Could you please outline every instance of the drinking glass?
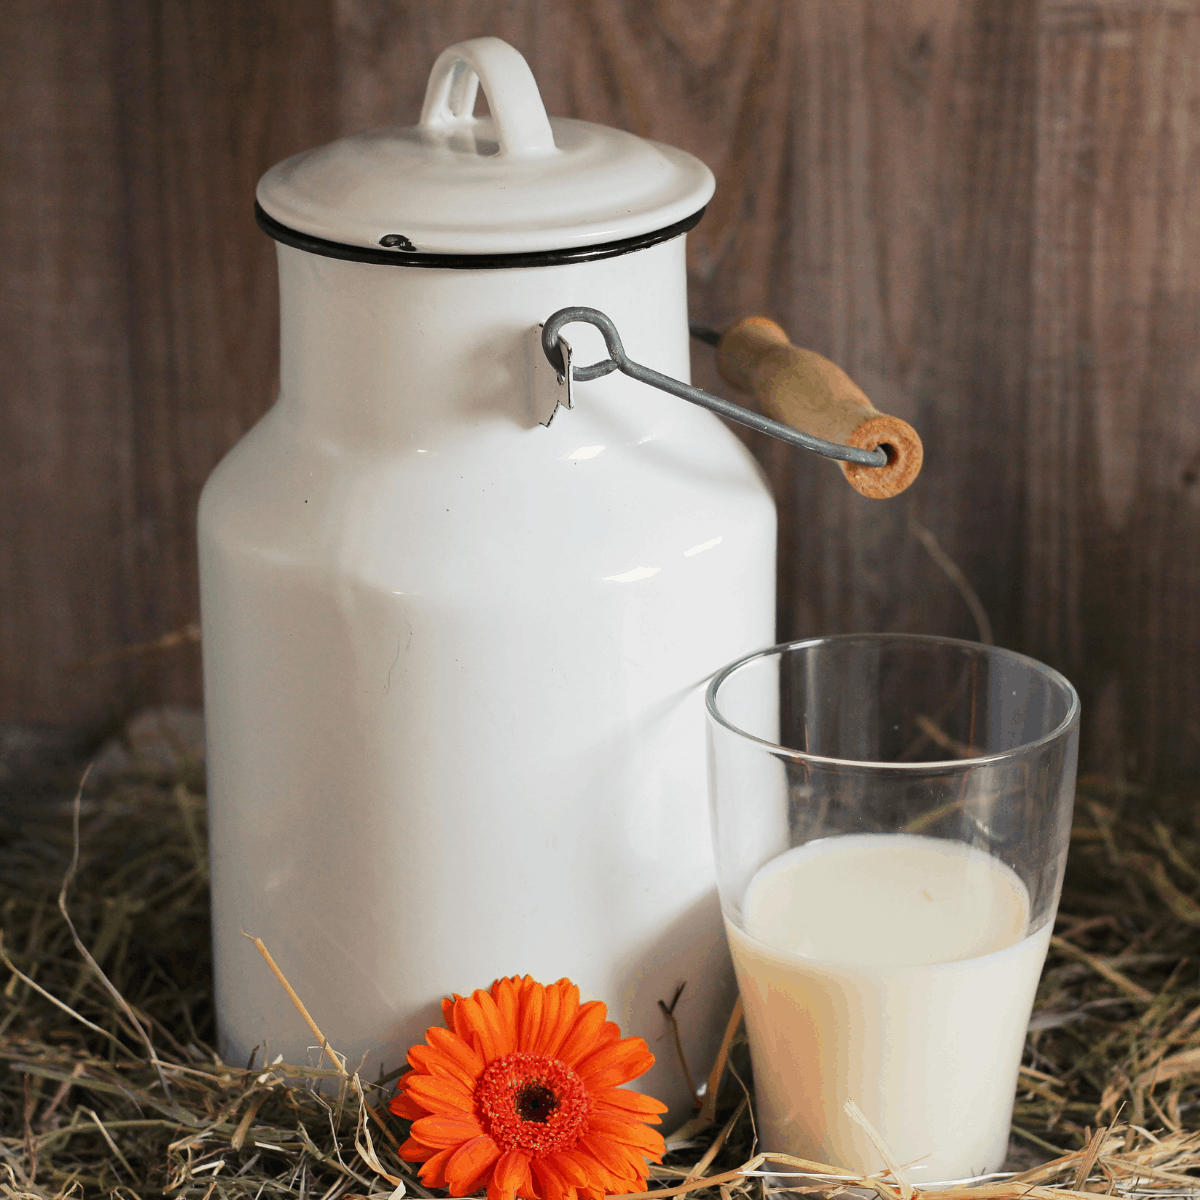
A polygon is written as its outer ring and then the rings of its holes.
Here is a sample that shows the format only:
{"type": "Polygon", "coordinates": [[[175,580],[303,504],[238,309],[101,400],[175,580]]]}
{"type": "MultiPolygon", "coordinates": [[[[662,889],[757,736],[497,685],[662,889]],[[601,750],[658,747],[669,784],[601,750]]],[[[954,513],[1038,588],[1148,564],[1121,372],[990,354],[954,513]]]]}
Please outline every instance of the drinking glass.
{"type": "Polygon", "coordinates": [[[846,1109],[852,1100],[912,1180],[921,1187],[997,1171],[1006,1157],[1015,1087],[1025,1033],[1060,894],[1071,823],[1080,708],[1076,691],[1060,673],[1013,651],[945,638],[888,633],[820,638],[773,647],[730,664],[713,679],[707,693],[711,817],[721,903],[743,1003],[755,1079],[759,1146],[870,1174],[885,1165],[872,1136],[846,1109]]]}

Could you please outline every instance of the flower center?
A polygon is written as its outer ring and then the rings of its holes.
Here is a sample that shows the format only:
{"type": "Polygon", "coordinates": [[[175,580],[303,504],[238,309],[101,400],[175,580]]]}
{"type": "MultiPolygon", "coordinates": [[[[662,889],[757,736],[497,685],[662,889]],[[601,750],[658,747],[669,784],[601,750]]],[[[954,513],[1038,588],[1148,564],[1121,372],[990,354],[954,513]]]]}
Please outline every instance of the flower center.
{"type": "Polygon", "coordinates": [[[586,1086],[574,1071],[561,1061],[544,1055],[517,1051],[493,1062],[483,1074],[476,1089],[476,1100],[485,1130],[503,1152],[516,1149],[538,1156],[570,1148],[587,1126],[590,1102],[586,1086]]]}
{"type": "Polygon", "coordinates": [[[524,1085],[516,1093],[515,1107],[518,1115],[525,1121],[545,1123],[559,1106],[559,1101],[552,1089],[538,1083],[524,1085]]]}

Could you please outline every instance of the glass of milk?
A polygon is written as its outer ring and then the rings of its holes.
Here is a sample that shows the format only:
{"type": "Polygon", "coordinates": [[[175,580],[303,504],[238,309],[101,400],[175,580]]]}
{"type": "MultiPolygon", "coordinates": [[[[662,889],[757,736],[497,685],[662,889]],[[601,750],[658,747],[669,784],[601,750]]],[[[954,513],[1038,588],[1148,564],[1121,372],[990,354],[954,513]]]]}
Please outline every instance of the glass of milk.
{"type": "Polygon", "coordinates": [[[913,635],[873,634],[821,638],[771,648],[733,663],[714,678],[707,694],[711,813],[720,897],[744,1009],[754,1071],[759,1147],[869,1173],[885,1165],[870,1137],[844,1110],[847,1099],[857,1104],[914,1183],[923,1186],[982,1175],[1003,1165],[1024,1037],[1060,894],[1071,823],[1080,705],[1073,686],[1057,672],[1018,653],[962,641],[913,635]]]}

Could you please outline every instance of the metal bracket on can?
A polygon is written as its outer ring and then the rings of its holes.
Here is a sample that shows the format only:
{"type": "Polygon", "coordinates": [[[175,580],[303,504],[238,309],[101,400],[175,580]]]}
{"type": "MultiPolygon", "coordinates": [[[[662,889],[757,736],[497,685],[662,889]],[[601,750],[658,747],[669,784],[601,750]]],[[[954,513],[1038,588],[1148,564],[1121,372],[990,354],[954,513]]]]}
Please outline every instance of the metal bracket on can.
{"type": "Polygon", "coordinates": [[[560,351],[563,364],[560,368],[542,351],[544,326],[536,326],[537,343],[531,350],[533,365],[533,396],[535,411],[542,426],[549,427],[560,407],[573,409],[572,349],[566,339],[559,335],[556,344],[560,351]]]}

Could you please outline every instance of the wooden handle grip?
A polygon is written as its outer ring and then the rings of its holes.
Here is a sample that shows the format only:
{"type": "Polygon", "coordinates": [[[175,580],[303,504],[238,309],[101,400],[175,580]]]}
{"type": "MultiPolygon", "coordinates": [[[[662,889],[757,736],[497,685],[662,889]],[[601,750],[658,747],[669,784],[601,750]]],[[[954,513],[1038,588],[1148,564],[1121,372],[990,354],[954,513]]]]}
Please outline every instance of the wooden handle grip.
{"type": "Polygon", "coordinates": [[[840,464],[847,479],[858,492],[870,498],[888,498],[906,489],[918,475],[924,458],[920,437],[907,422],[878,412],[864,393],[837,365],[817,353],[791,345],[783,328],[765,318],[751,316],[727,329],[717,348],[717,364],[724,379],[735,388],[755,394],[768,416],[797,429],[843,445],[872,449],[883,445],[888,455],[888,465],[878,468],[849,463],[840,464]]]}

